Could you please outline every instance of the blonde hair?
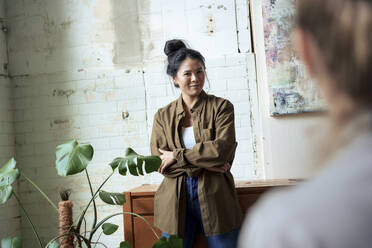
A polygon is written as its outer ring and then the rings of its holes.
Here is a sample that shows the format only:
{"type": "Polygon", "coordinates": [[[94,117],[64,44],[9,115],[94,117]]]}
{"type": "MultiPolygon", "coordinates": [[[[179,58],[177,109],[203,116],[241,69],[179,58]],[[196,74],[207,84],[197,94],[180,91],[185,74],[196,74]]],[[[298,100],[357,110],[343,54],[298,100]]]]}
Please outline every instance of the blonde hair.
{"type": "Polygon", "coordinates": [[[363,108],[372,109],[372,50],[370,46],[372,43],[372,0],[298,0],[297,3],[298,10],[297,21],[298,26],[312,35],[320,50],[324,62],[337,87],[352,98],[356,104],[363,108]]]}
{"type": "Polygon", "coordinates": [[[337,88],[350,97],[357,108],[353,113],[345,113],[348,118],[341,121],[343,122],[331,122],[325,131],[322,144],[319,148],[317,168],[319,169],[353,140],[357,136],[367,129],[372,131],[372,49],[369,47],[372,42],[372,0],[297,0],[297,26],[311,35],[320,51],[321,57],[332,80],[332,82],[337,88]]]}

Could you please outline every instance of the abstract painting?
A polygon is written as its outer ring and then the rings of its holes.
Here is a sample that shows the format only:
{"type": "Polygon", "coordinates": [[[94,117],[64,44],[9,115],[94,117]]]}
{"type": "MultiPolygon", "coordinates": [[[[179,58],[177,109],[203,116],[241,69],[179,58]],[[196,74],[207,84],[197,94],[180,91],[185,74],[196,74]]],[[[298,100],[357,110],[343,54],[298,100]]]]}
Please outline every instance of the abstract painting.
{"type": "Polygon", "coordinates": [[[295,0],[263,0],[263,13],[264,35],[268,81],[271,101],[270,108],[271,115],[277,115],[292,114],[308,112],[320,111],[325,109],[325,104],[314,84],[306,74],[304,66],[300,61],[293,48],[291,40],[291,33],[295,18],[295,0]]]}

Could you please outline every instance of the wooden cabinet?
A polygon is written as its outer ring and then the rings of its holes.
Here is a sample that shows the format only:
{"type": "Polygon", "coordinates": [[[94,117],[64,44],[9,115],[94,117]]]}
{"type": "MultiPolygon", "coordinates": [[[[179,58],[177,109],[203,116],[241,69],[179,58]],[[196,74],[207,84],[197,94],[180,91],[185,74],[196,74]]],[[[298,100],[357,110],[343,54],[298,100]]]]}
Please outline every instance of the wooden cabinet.
{"type": "MultiPolygon", "coordinates": [[[[238,198],[244,215],[264,192],[275,187],[283,187],[293,185],[299,180],[286,179],[284,180],[263,180],[255,181],[237,182],[236,187],[238,198]]],[[[123,207],[123,212],[132,212],[140,215],[153,225],[154,202],[153,199],[158,186],[156,185],[144,185],[133,189],[125,193],[126,197],[126,202],[123,207]]],[[[156,238],[149,227],[141,218],[128,214],[124,214],[124,239],[129,242],[132,248],[150,248],[156,240],[156,238]]],[[[194,247],[207,247],[203,236],[199,235],[195,243],[194,247]]],[[[155,227],[154,228],[159,236],[161,236],[161,231],[155,227]]]]}

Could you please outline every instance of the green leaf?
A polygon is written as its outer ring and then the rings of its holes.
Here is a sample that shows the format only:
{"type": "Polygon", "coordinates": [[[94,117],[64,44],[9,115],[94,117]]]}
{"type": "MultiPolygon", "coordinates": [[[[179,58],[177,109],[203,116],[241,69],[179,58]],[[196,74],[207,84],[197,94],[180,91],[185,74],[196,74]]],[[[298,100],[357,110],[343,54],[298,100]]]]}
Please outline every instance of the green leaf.
{"type": "Polygon", "coordinates": [[[125,166],[126,160],[124,158],[120,157],[116,158],[110,163],[110,165],[114,171],[118,166],[119,168],[119,173],[122,175],[126,176],[127,170],[127,168],[125,166]]]}
{"type": "Polygon", "coordinates": [[[12,157],[7,163],[0,168],[0,205],[1,205],[7,202],[11,196],[13,191],[13,189],[11,185],[12,184],[19,178],[20,174],[19,170],[16,167],[16,161],[12,157]]]}
{"type": "Polygon", "coordinates": [[[108,204],[113,205],[122,205],[126,202],[125,195],[121,193],[113,193],[104,191],[100,191],[99,194],[99,198],[100,196],[101,200],[108,204]]]}
{"type": "Polygon", "coordinates": [[[125,152],[125,158],[119,157],[114,159],[110,164],[110,165],[114,171],[119,166],[119,173],[125,176],[129,169],[129,173],[135,176],[144,175],[143,166],[146,173],[150,173],[158,170],[161,164],[161,159],[157,156],[144,156],[137,154],[132,148],[127,148],[125,152]]]}
{"type": "Polygon", "coordinates": [[[16,162],[13,157],[7,163],[0,168],[0,187],[3,186],[8,186],[10,185],[19,178],[20,174],[18,169],[14,166],[16,166],[16,162]]]}
{"type": "Polygon", "coordinates": [[[0,189],[0,205],[4,204],[8,201],[11,196],[13,191],[12,190],[12,186],[1,186],[0,189]]]}
{"type": "Polygon", "coordinates": [[[84,170],[92,159],[94,151],[92,146],[89,144],[80,144],[75,140],[57,146],[56,151],[56,166],[58,175],[63,176],[73,175],[79,173],[84,170]]]}
{"type": "Polygon", "coordinates": [[[22,243],[20,238],[16,237],[6,237],[1,240],[1,247],[4,248],[22,248],[22,243]]]}
{"type": "Polygon", "coordinates": [[[108,223],[106,223],[102,225],[103,233],[106,235],[110,235],[117,231],[117,230],[119,226],[114,224],[108,223]]]}
{"type": "Polygon", "coordinates": [[[170,246],[166,238],[165,237],[161,237],[152,247],[153,248],[170,248],[170,246]]]}
{"type": "Polygon", "coordinates": [[[175,248],[182,248],[182,241],[183,243],[182,239],[176,237],[178,236],[175,235],[171,235],[168,240],[169,244],[170,242],[170,247],[175,248]]]}
{"type": "Polygon", "coordinates": [[[130,248],[129,242],[127,241],[123,241],[120,243],[120,247],[118,248],[130,248]]]}
{"type": "Polygon", "coordinates": [[[182,239],[176,237],[178,236],[175,235],[171,235],[168,240],[166,237],[162,237],[154,244],[152,248],[182,248],[182,239]]]}
{"type": "Polygon", "coordinates": [[[46,248],[59,248],[60,246],[59,242],[56,240],[52,241],[54,242],[48,244],[46,248]]]}

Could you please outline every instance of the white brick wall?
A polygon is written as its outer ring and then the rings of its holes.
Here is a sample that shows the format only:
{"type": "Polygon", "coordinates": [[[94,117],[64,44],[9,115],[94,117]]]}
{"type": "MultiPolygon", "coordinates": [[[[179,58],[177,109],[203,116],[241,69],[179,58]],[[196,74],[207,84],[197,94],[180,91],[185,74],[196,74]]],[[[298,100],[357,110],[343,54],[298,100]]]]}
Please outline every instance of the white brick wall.
{"type": "MultiPolygon", "coordinates": [[[[13,119],[13,110],[11,98],[11,87],[9,78],[7,76],[8,73],[5,67],[7,63],[6,34],[0,29],[0,167],[7,162],[10,158],[14,156],[14,142],[13,119]]],[[[5,237],[10,236],[20,236],[20,216],[16,200],[13,198],[5,204],[0,206],[0,240],[5,237]]],[[[5,18],[5,5],[3,0],[0,0],[0,27],[1,27],[6,25],[5,18]]],[[[13,187],[17,188],[15,183],[13,187]]]]}
{"type": "MultiPolygon", "coordinates": [[[[236,116],[236,129],[239,146],[232,171],[237,181],[262,177],[254,153],[255,137],[253,133],[256,121],[257,107],[254,96],[256,82],[253,59],[247,37],[239,39],[246,53],[238,53],[238,43],[236,29],[235,8],[233,2],[207,0],[202,2],[161,0],[151,1],[106,1],[102,0],[84,1],[55,0],[51,1],[38,0],[32,1],[6,0],[9,20],[9,58],[13,89],[16,149],[16,156],[22,171],[35,181],[54,201],[58,202],[58,190],[62,187],[71,188],[75,217],[89,198],[89,190],[84,174],[66,178],[57,177],[54,166],[56,145],[74,138],[82,142],[89,142],[95,147],[95,156],[88,169],[95,189],[111,171],[108,163],[117,156],[122,156],[125,147],[131,146],[140,153],[149,154],[149,138],[155,111],[178,97],[179,93],[171,84],[165,73],[164,56],[162,51],[165,40],[177,37],[185,38],[193,48],[198,49],[205,55],[209,81],[209,93],[230,99],[235,106],[236,116]],[[122,112],[129,112],[128,118],[122,119],[122,112]]],[[[30,212],[31,218],[37,222],[42,239],[46,241],[57,234],[57,217],[55,211],[49,207],[47,202],[38,195],[27,182],[21,179],[20,188],[21,199],[30,212]]],[[[115,175],[104,189],[121,192],[144,183],[160,183],[162,176],[156,173],[142,177],[123,177],[115,175]]],[[[122,217],[117,217],[114,222],[120,225],[119,231],[110,237],[102,236],[101,240],[109,247],[115,247],[123,238],[122,217]]],[[[27,221],[22,217],[22,237],[32,247],[37,247],[27,221]]],[[[119,207],[107,207],[98,201],[101,217],[121,211],[119,207]]],[[[244,12],[244,6],[240,2],[239,9],[244,12]]]]}
{"type": "MultiPolygon", "coordinates": [[[[14,141],[13,122],[11,102],[11,93],[10,80],[5,76],[0,76],[0,135],[0,167],[6,163],[10,158],[14,156],[14,141]]],[[[20,223],[18,205],[14,197],[13,197],[5,204],[0,206],[0,239],[9,236],[20,236],[20,223]]],[[[2,66],[4,61],[2,57],[0,64],[2,66]]],[[[5,40],[1,39],[0,43],[3,43],[5,40]]],[[[2,70],[1,70],[1,73],[7,72],[2,70]]],[[[15,182],[14,187],[17,188],[15,182]]]]}

